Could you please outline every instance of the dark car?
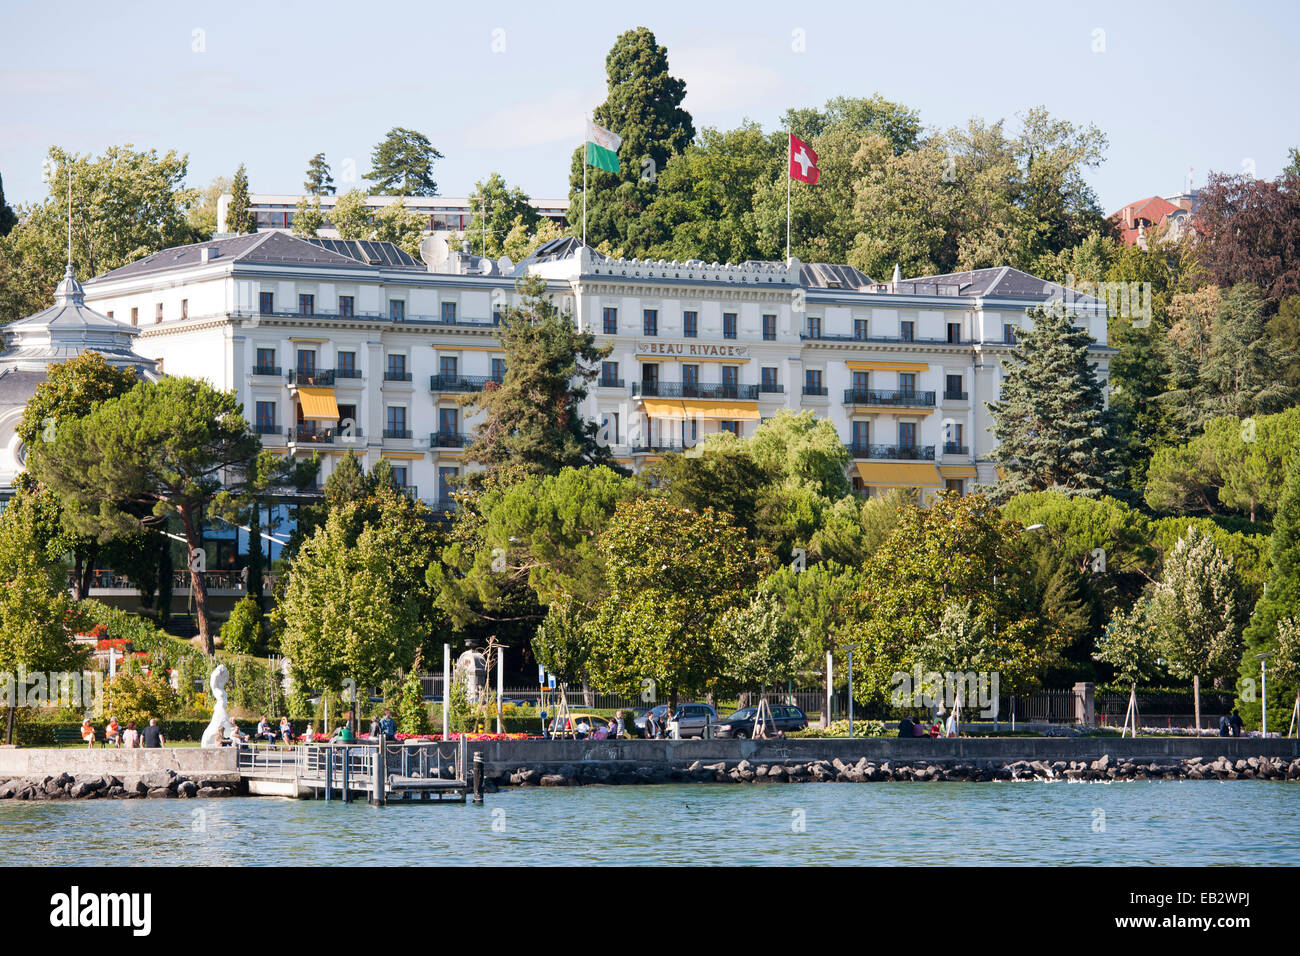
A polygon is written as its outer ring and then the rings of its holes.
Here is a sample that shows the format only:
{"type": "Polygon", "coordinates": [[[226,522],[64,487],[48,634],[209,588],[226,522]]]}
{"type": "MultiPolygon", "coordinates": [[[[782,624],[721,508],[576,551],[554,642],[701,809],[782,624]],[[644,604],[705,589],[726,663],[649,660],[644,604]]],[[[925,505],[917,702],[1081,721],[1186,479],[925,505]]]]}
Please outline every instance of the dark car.
{"type": "MultiPolygon", "coordinates": [[[[681,738],[705,736],[705,727],[717,724],[717,713],[711,705],[699,703],[683,703],[678,705],[675,715],[678,723],[678,733],[681,738]]],[[[666,729],[662,726],[669,705],[659,705],[647,713],[653,713],[657,724],[661,727],[661,732],[666,736],[666,729]]],[[[646,711],[638,714],[633,719],[636,735],[645,738],[646,711]]]]}
{"type": "MultiPolygon", "coordinates": [[[[721,738],[747,738],[753,735],[757,707],[748,707],[737,711],[714,726],[714,736],[721,738]]],[[[802,730],[808,726],[807,717],[801,709],[792,705],[772,704],[770,708],[772,715],[772,720],[766,723],[768,735],[778,731],[784,733],[802,730]]]]}

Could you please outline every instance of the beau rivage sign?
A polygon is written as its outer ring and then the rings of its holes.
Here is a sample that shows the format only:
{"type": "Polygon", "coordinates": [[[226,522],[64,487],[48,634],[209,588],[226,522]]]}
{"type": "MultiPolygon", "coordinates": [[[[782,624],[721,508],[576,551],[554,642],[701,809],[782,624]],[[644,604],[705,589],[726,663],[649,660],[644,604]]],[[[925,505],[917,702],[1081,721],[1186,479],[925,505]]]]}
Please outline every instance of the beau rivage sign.
{"type": "Polygon", "coordinates": [[[751,356],[749,346],[683,341],[637,341],[636,346],[636,355],[668,358],[737,361],[748,361],[751,356]]]}

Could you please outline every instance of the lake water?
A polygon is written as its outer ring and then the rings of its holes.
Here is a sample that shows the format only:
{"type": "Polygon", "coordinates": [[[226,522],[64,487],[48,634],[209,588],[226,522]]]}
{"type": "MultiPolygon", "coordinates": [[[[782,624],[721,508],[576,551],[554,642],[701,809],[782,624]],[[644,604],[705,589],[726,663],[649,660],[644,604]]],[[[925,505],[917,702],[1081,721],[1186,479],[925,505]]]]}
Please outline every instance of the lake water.
{"type": "Polygon", "coordinates": [[[431,804],[384,807],[258,797],[199,800],[0,802],[0,843],[4,863],[28,865],[115,864],[119,865],[532,864],[582,865],[767,864],[913,864],[1300,865],[1300,785],[1259,781],[1112,782],[930,783],[616,786],[513,790],[485,796],[485,805],[431,804]]]}

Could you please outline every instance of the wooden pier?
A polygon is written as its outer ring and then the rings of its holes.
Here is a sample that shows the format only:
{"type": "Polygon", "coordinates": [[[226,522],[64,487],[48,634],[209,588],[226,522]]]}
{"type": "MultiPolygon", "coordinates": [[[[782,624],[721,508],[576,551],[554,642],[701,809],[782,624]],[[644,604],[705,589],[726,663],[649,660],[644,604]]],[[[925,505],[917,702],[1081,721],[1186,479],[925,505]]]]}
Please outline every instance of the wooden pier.
{"type": "Polygon", "coordinates": [[[250,794],[288,796],[308,799],[341,800],[347,804],[360,797],[373,804],[432,802],[464,802],[472,793],[475,803],[482,800],[482,760],[477,752],[471,765],[465,737],[447,741],[395,741],[384,738],[343,743],[301,745],[290,748],[246,748],[239,752],[238,768],[250,794]]]}

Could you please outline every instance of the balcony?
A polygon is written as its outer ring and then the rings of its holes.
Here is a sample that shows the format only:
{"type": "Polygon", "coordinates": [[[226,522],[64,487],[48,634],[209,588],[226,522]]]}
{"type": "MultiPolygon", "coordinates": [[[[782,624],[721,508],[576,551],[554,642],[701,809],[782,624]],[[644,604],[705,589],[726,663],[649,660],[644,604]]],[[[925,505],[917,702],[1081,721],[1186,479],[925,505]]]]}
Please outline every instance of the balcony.
{"type": "Polygon", "coordinates": [[[463,448],[468,446],[472,440],[470,435],[451,431],[436,431],[430,433],[429,443],[431,448],[463,448]]]}
{"type": "Polygon", "coordinates": [[[943,446],[943,455],[949,455],[968,456],[970,451],[968,446],[953,442],[945,442],[943,446]]]}
{"type": "Polygon", "coordinates": [[[764,382],[759,384],[758,390],[760,394],[784,394],[784,385],[772,382],[764,382]]]}
{"type": "Polygon", "coordinates": [[[359,380],[363,377],[361,371],[355,368],[338,368],[334,370],[336,378],[341,379],[350,379],[359,380]]]}
{"type": "Polygon", "coordinates": [[[935,446],[899,445],[864,444],[851,443],[846,446],[851,456],[856,459],[876,459],[921,460],[933,461],[935,457],[935,446]]]}
{"type": "Polygon", "coordinates": [[[281,377],[282,371],[280,366],[254,365],[251,371],[252,375],[281,377]]]}
{"type": "Polygon", "coordinates": [[[335,383],[335,370],[329,369],[298,368],[288,371],[288,383],[290,387],[332,387],[335,383]]]}
{"type": "Polygon", "coordinates": [[[802,394],[806,396],[811,396],[824,397],[828,395],[828,388],[824,386],[805,384],[802,389],[802,394]]]}
{"type": "Polygon", "coordinates": [[[345,428],[333,427],[323,427],[313,423],[300,423],[287,429],[286,436],[290,443],[305,444],[332,444],[338,442],[346,442],[358,440],[362,437],[362,428],[355,426],[350,426],[345,428]]]}
{"type": "Polygon", "coordinates": [[[408,440],[412,438],[412,434],[411,430],[402,428],[384,428],[382,437],[385,439],[393,439],[398,440],[403,439],[408,440]]]}
{"type": "Polygon", "coordinates": [[[278,435],[282,434],[279,424],[264,422],[257,422],[253,429],[256,434],[261,435],[278,435]]]}
{"type": "Polygon", "coordinates": [[[850,388],[844,391],[844,403],[849,404],[895,407],[933,407],[935,403],[935,391],[878,390],[874,389],[850,388]]]}
{"type": "Polygon", "coordinates": [[[718,399],[757,401],[759,386],[755,384],[718,384],[651,382],[633,382],[631,389],[631,397],[644,397],[718,399]]]}
{"type": "Polygon", "coordinates": [[[405,495],[413,501],[419,501],[418,490],[418,486],[412,485],[399,484],[395,487],[398,492],[405,495]]]}
{"type": "Polygon", "coordinates": [[[430,390],[436,392],[474,392],[483,390],[488,383],[502,384],[503,377],[490,376],[432,375],[430,381],[430,390]]]}
{"type": "Polygon", "coordinates": [[[968,393],[964,391],[952,390],[945,390],[943,394],[944,401],[967,401],[969,397],[968,393]]]}
{"type": "Polygon", "coordinates": [[[397,382],[409,382],[413,381],[412,372],[390,368],[385,370],[383,377],[384,381],[397,382]]]}
{"type": "Polygon", "coordinates": [[[645,454],[682,453],[690,446],[685,446],[680,443],[648,443],[644,444],[632,445],[631,450],[631,454],[645,454]]]}
{"type": "Polygon", "coordinates": [[[596,385],[603,388],[612,388],[623,389],[625,386],[625,382],[623,379],[602,377],[597,380],[596,385]]]}

